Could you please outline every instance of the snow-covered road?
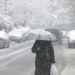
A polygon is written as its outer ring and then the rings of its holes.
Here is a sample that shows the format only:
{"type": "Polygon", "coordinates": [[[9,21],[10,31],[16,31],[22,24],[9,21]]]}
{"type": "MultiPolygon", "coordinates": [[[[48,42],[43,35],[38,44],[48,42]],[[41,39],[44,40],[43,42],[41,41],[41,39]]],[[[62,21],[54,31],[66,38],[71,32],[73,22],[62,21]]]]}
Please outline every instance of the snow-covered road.
{"type": "MultiPolygon", "coordinates": [[[[34,75],[35,61],[35,53],[34,55],[31,51],[31,48],[34,42],[34,41],[35,40],[31,41],[20,44],[13,46],[9,47],[11,48],[0,50],[0,75],[34,75]]],[[[61,48],[62,46],[55,45],[54,47],[56,59],[56,63],[57,67],[61,69],[61,67],[63,63],[63,59],[62,54],[63,48],[61,48]]]]}
{"type": "Polygon", "coordinates": [[[31,48],[34,42],[35,41],[30,41],[32,42],[27,42],[20,45],[18,45],[14,47],[8,48],[10,49],[1,50],[0,53],[0,75],[28,75],[26,74],[32,72],[32,68],[34,68],[34,63],[33,63],[35,58],[33,57],[35,57],[33,53],[31,52],[31,48]],[[31,72],[28,72],[29,71],[31,72]]]}

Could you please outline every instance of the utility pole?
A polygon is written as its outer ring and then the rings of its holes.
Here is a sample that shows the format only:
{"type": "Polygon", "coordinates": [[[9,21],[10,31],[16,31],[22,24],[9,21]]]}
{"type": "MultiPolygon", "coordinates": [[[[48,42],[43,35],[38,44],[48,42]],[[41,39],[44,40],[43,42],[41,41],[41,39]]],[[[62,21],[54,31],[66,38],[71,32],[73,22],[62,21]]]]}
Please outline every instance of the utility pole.
{"type": "Polygon", "coordinates": [[[7,14],[7,0],[5,0],[5,8],[4,13],[7,14]]]}
{"type": "Polygon", "coordinates": [[[5,0],[5,11],[7,11],[7,0],[5,0]]]}

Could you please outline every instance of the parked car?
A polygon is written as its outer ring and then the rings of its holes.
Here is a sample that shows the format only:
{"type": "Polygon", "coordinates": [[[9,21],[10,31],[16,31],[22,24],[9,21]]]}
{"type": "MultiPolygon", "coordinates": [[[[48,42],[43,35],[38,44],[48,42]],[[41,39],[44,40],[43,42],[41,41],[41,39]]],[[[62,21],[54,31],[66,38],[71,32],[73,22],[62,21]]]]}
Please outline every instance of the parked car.
{"type": "Polygon", "coordinates": [[[28,33],[30,29],[27,27],[23,28],[25,27],[21,27],[19,28],[15,28],[14,30],[10,31],[8,35],[9,35],[10,40],[14,42],[19,43],[23,42],[23,34],[24,34],[28,33]]]}
{"type": "Polygon", "coordinates": [[[62,39],[61,34],[59,30],[55,29],[51,28],[53,29],[48,28],[50,29],[45,29],[45,30],[50,32],[54,34],[56,38],[57,39],[52,42],[54,43],[62,44],[62,39]]]}
{"type": "Polygon", "coordinates": [[[9,37],[8,36],[6,32],[2,31],[0,31],[0,49],[7,48],[9,47],[10,43],[9,37]]]}
{"type": "Polygon", "coordinates": [[[75,46],[75,30],[71,30],[69,31],[67,37],[68,35],[68,48],[74,48],[75,46]]]}

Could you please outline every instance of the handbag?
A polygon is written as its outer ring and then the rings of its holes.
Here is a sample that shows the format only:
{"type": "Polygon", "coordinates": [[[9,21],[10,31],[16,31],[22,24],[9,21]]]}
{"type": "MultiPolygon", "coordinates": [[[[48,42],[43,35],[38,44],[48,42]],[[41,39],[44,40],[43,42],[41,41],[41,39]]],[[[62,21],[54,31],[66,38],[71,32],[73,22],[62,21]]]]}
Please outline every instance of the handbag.
{"type": "Polygon", "coordinates": [[[55,64],[51,64],[51,72],[50,70],[51,75],[59,75],[58,72],[58,71],[55,64]]]}

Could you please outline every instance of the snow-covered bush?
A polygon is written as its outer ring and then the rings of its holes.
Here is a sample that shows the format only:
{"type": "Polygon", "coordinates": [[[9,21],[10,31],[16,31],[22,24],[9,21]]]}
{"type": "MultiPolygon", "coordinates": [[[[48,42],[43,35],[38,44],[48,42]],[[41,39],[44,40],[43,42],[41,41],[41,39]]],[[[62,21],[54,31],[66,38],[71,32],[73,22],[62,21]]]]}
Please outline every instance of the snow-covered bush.
{"type": "Polygon", "coordinates": [[[7,32],[11,31],[14,27],[14,23],[12,19],[9,15],[0,14],[0,30],[5,30],[7,32]]]}

